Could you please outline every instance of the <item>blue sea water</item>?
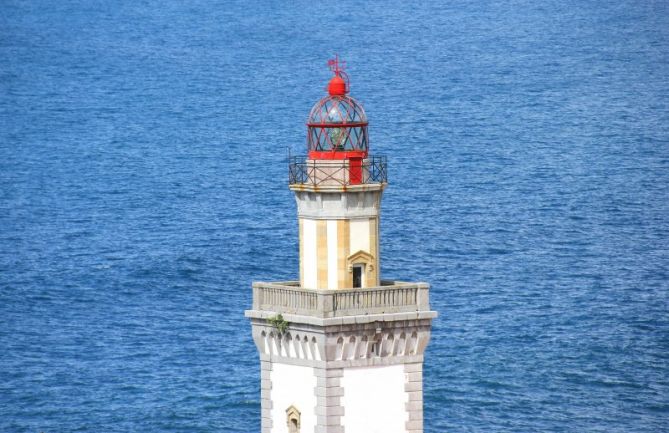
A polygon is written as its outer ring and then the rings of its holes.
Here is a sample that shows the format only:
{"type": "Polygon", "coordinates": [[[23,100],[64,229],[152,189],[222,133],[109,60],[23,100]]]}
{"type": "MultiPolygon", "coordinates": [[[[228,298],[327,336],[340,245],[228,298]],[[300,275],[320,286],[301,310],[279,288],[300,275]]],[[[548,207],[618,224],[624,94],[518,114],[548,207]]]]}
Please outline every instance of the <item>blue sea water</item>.
{"type": "Polygon", "coordinates": [[[425,432],[669,432],[669,1],[522,1],[324,2],[28,1],[4,0],[0,6],[0,432],[258,432],[260,416],[259,365],[243,310],[251,305],[250,281],[298,278],[296,207],[287,186],[286,152],[304,153],[306,113],[322,95],[330,74],[324,62],[336,52],[348,61],[353,94],[368,110],[372,151],[389,156],[390,184],[384,197],[381,230],[382,272],[385,278],[430,281],[432,306],[439,312],[425,364],[425,432]]]}

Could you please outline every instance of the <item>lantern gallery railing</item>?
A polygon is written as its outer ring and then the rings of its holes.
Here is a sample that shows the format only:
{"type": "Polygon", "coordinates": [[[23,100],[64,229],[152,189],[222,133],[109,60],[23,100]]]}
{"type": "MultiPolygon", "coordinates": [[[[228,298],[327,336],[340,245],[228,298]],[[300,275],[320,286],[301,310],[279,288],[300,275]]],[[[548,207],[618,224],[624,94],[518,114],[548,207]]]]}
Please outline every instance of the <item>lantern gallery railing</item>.
{"type": "Polygon", "coordinates": [[[314,160],[303,157],[291,157],[289,163],[289,184],[302,184],[316,186],[343,186],[374,183],[387,183],[387,158],[383,156],[370,156],[364,159],[320,160],[314,160]]]}
{"type": "Polygon", "coordinates": [[[272,283],[258,282],[253,284],[253,310],[270,311],[277,313],[301,315],[325,318],[340,317],[371,314],[415,312],[429,310],[429,286],[424,283],[409,283],[390,281],[383,281],[381,286],[375,287],[338,290],[317,290],[301,288],[297,281],[272,283]]]}

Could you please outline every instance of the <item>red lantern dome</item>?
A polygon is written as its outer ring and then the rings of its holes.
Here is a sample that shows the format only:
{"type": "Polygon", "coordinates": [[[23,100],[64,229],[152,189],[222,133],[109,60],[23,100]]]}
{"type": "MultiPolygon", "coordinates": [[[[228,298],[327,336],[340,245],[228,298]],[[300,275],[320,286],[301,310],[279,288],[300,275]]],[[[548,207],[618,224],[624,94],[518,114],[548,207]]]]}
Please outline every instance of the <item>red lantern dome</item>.
{"type": "Polygon", "coordinates": [[[335,75],[331,80],[328,86],[329,95],[317,102],[312,109],[307,122],[308,130],[308,150],[310,159],[361,159],[367,157],[368,151],[368,122],[363,106],[353,98],[347,95],[349,89],[347,76],[337,58],[328,62],[335,75]]]}

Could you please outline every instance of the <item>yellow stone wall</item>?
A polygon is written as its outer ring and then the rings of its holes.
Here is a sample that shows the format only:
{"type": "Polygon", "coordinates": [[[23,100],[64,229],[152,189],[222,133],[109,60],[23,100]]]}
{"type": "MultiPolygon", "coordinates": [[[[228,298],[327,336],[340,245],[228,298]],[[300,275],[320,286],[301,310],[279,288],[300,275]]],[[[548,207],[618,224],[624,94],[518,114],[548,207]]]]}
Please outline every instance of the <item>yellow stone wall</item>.
{"type": "Polygon", "coordinates": [[[379,269],[378,218],[334,219],[315,219],[299,217],[300,282],[302,287],[317,289],[342,289],[352,287],[352,264],[365,264],[365,274],[363,278],[363,287],[379,286],[379,269]]]}

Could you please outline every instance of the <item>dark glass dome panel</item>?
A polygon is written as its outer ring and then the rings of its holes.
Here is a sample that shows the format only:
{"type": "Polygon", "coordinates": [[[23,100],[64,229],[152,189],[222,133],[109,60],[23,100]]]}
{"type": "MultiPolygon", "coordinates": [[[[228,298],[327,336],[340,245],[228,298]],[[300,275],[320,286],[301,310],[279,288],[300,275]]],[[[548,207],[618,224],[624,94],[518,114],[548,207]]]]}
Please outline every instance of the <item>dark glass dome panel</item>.
{"type": "Polygon", "coordinates": [[[363,108],[359,103],[352,98],[347,96],[329,96],[319,101],[312,109],[308,121],[309,124],[330,124],[353,123],[367,123],[367,118],[363,108]]]}
{"type": "Polygon", "coordinates": [[[335,96],[331,95],[320,100],[311,110],[308,121],[308,150],[321,152],[328,151],[368,151],[367,118],[363,108],[359,103],[349,96],[335,96]]]}

